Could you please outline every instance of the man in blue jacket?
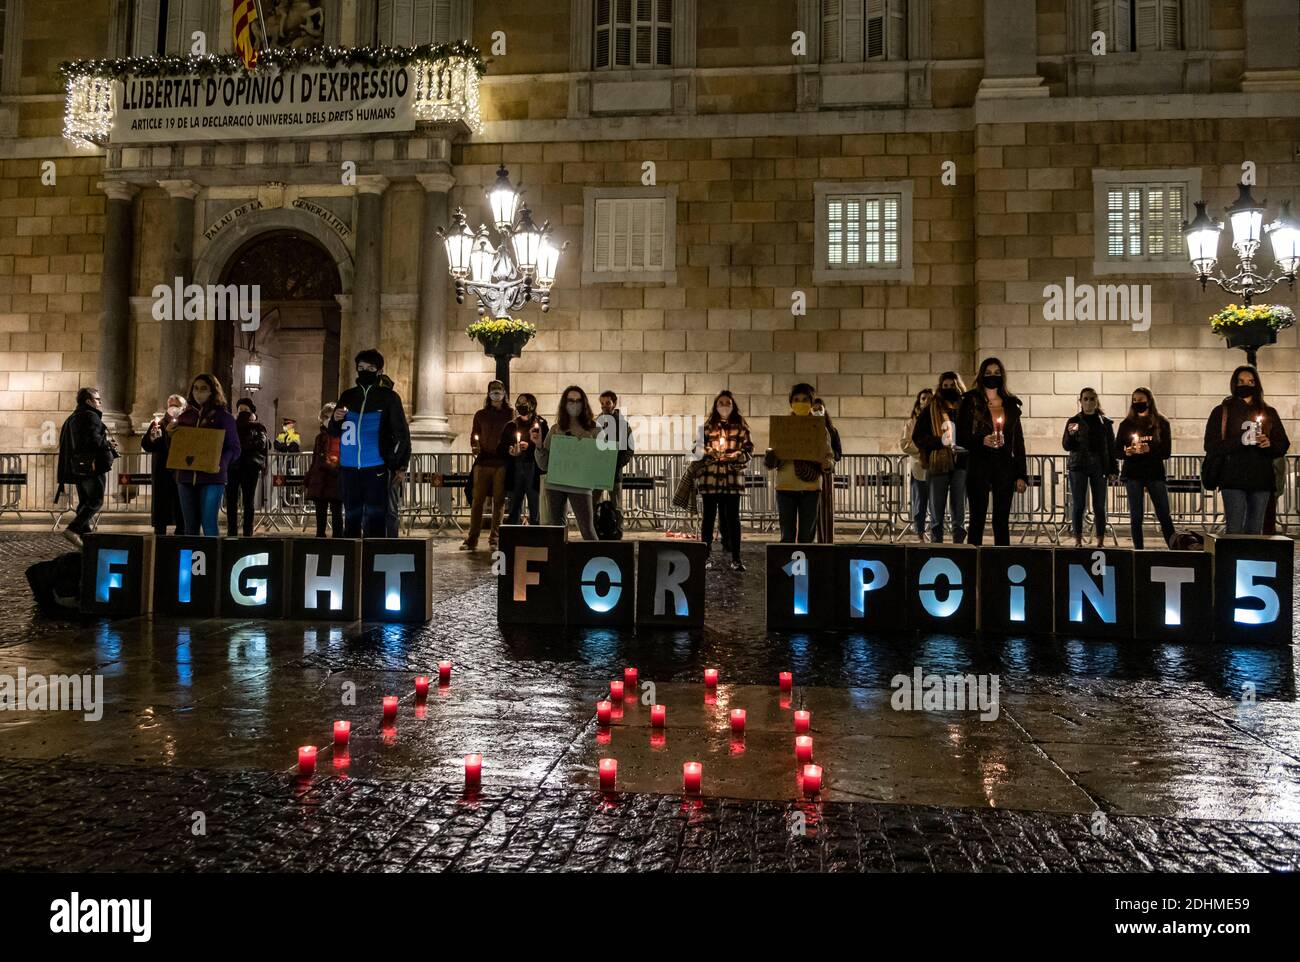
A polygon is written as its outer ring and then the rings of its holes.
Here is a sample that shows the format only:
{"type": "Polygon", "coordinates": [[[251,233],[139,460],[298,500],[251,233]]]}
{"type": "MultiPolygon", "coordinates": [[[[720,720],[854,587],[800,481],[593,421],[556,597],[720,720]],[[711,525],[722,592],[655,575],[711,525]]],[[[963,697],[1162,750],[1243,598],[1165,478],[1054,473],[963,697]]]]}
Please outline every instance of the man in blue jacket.
{"type": "Polygon", "coordinates": [[[365,349],[355,356],[357,383],[339,396],[329,432],[340,437],[340,484],[345,516],[344,537],[385,537],[391,487],[403,484],[411,453],[409,429],[401,399],[394,390],[379,383],[385,360],[377,349],[365,349]]]}

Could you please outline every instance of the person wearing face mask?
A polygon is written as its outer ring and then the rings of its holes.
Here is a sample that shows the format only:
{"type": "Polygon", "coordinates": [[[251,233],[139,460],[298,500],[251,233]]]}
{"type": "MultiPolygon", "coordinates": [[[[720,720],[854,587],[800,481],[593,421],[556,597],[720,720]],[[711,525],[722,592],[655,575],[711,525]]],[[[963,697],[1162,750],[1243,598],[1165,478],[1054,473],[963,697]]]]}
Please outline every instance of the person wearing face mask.
{"type": "Polygon", "coordinates": [[[170,446],[171,426],[185,410],[186,400],[182,395],[174,394],[168,397],[164,411],[153,418],[141,439],[141,448],[151,454],[151,522],[156,536],[166,536],[170,526],[174,535],[183,533],[184,524],[180,511],[174,475],[166,466],[170,446]]]}
{"type": "Polygon", "coordinates": [[[1079,394],[1080,411],[1066,422],[1062,440],[1063,449],[1068,452],[1067,465],[1072,505],[1072,527],[1076,548],[1082,545],[1084,517],[1090,491],[1098,546],[1104,546],[1107,522],[1106,503],[1108,480],[1118,473],[1115,436],[1111,420],[1102,411],[1096,391],[1086,386],[1079,394]]]}
{"type": "Polygon", "coordinates": [[[505,524],[519,524],[526,501],[529,524],[540,524],[538,494],[540,478],[530,438],[533,426],[538,426],[543,443],[549,430],[548,422],[537,411],[536,397],[529,393],[520,393],[516,400],[514,421],[503,431],[498,447],[498,453],[507,462],[507,489],[510,493],[505,524]]]}
{"type": "Polygon", "coordinates": [[[1234,371],[1230,380],[1231,395],[1214,408],[1206,422],[1204,446],[1207,457],[1216,457],[1220,462],[1219,487],[1222,499],[1226,534],[1261,534],[1268,505],[1275,487],[1274,461],[1285,456],[1289,448],[1289,439],[1277,411],[1265,402],[1259,372],[1253,367],[1243,364],[1234,371]]]}
{"type": "Polygon", "coordinates": [[[1167,547],[1174,533],[1174,525],[1171,516],[1164,463],[1171,455],[1171,431],[1168,421],[1158,413],[1154,396],[1148,388],[1140,387],[1132,392],[1129,412],[1117,430],[1118,457],[1123,461],[1121,477],[1126,489],[1130,518],[1130,527],[1134,548],[1143,549],[1144,492],[1149,494],[1167,547]]]}
{"type": "Polygon", "coordinates": [[[63,422],[60,434],[57,470],[58,489],[55,496],[56,503],[69,485],[76,487],[78,504],[74,518],[65,528],[63,536],[78,548],[82,547],[82,536],[89,532],[95,517],[102,507],[106,488],[106,476],[118,454],[115,443],[103,423],[101,395],[98,389],[88,387],[78,390],[76,410],[63,422]]]}
{"type": "Polygon", "coordinates": [[[315,439],[311,461],[304,482],[306,497],[315,503],[316,529],[316,538],[326,537],[326,522],[328,513],[333,538],[341,537],[343,533],[343,518],[340,485],[340,437],[329,434],[329,427],[336,405],[328,402],[319,413],[320,429],[315,439]]]}
{"type": "Polygon", "coordinates": [[[301,437],[297,430],[296,419],[286,416],[282,421],[282,430],[274,439],[274,450],[282,453],[299,453],[301,449],[301,437]]]}
{"type": "Polygon", "coordinates": [[[621,481],[623,472],[635,451],[634,440],[630,424],[618,408],[618,396],[613,390],[605,390],[599,396],[600,414],[596,416],[596,422],[602,436],[618,446],[613,486],[608,492],[602,491],[593,493],[594,502],[599,502],[607,495],[616,511],[621,511],[621,481]]]}
{"type": "Polygon", "coordinates": [[[472,470],[473,490],[470,526],[466,539],[460,546],[460,550],[472,551],[476,549],[482,527],[485,502],[490,497],[492,501],[491,527],[489,533],[489,549],[496,550],[499,528],[504,511],[507,458],[502,456],[499,450],[500,443],[513,419],[513,413],[508,401],[504,385],[500,380],[494,380],[489,384],[484,406],[474,414],[471,431],[471,450],[475,458],[472,470]]]}
{"type": "Polygon", "coordinates": [[[917,418],[913,428],[912,439],[920,453],[920,459],[926,474],[929,489],[930,539],[931,543],[942,543],[944,538],[945,509],[951,510],[953,543],[963,543],[967,535],[965,527],[965,505],[968,452],[956,442],[956,420],[965,386],[957,372],[947,371],[941,375],[935,392],[926,408],[917,418]]]}
{"type": "Polygon", "coordinates": [[[711,550],[716,519],[723,548],[731,557],[731,566],[734,571],[745,571],[741,555],[740,499],[744,491],[744,468],[750,461],[753,449],[749,426],[739,411],[732,392],[725,390],[717,395],[710,412],[696,439],[693,453],[694,459],[700,463],[694,478],[695,489],[702,495],[703,505],[701,539],[711,552],[705,566],[708,570],[714,567],[711,550]]]}
{"type": "Polygon", "coordinates": [[[229,479],[229,467],[240,455],[241,449],[237,424],[227,407],[227,401],[219,381],[213,375],[204,373],[196,376],[192,384],[186,409],[168,429],[173,431],[178,427],[192,427],[223,430],[225,434],[217,472],[210,473],[176,469],[175,474],[178,495],[187,535],[219,536],[218,518],[222,497],[229,479]]]}
{"type": "Polygon", "coordinates": [[[832,466],[823,471],[821,494],[818,504],[818,515],[816,539],[818,543],[834,543],[834,466],[843,456],[840,434],[833,424],[824,402],[820,397],[815,397],[812,404],[811,412],[813,416],[824,418],[832,449],[832,466]]]}
{"type": "Polygon", "coordinates": [[[981,545],[991,497],[994,540],[995,545],[1010,545],[1009,517],[1013,496],[1026,490],[1028,481],[1027,460],[1021,421],[1021,403],[1007,388],[1004,366],[997,357],[989,357],[981,363],[974,387],[963,396],[956,420],[956,438],[959,445],[969,451],[967,493],[970,509],[968,544],[981,545]]]}
{"type": "Polygon", "coordinates": [[[255,403],[249,398],[243,398],[236,404],[236,423],[240,441],[240,455],[230,465],[226,494],[227,534],[234,538],[239,532],[240,503],[243,508],[243,537],[252,537],[255,519],[254,511],[257,487],[267,467],[267,456],[270,445],[266,429],[257,419],[255,403]]]}
{"type": "MultiPolygon", "coordinates": [[[[551,430],[543,437],[541,424],[534,424],[530,430],[529,439],[532,445],[537,466],[544,473],[548,467],[552,440],[557,435],[590,438],[595,438],[599,432],[588,398],[582,388],[572,384],[562,393],[555,423],[551,430]]],[[[591,490],[553,484],[548,479],[545,488],[543,524],[567,525],[567,508],[572,508],[575,520],[584,540],[593,541],[598,540],[594,524],[594,512],[591,490]]]]}
{"type": "MultiPolygon", "coordinates": [[[[782,543],[811,543],[816,533],[818,510],[824,473],[834,467],[834,456],[829,432],[824,432],[825,442],[823,456],[820,461],[781,460],[770,447],[765,452],[764,463],[767,470],[777,470],[776,497],[782,543]]],[[[809,384],[801,383],[793,386],[789,394],[790,412],[797,416],[811,416],[815,391],[809,384]]]]}
{"type": "Polygon", "coordinates": [[[911,524],[918,540],[922,542],[926,541],[926,520],[929,500],[928,475],[920,451],[913,438],[917,420],[928,408],[933,392],[929,387],[918,392],[909,418],[905,421],[900,437],[900,450],[909,456],[911,524]]]}
{"type": "Polygon", "coordinates": [[[403,485],[411,454],[409,427],[400,396],[380,381],[384,365],[383,355],[375,348],[361,350],[355,357],[356,384],[341,393],[329,424],[330,435],[339,436],[340,486],[344,508],[344,536],[379,538],[387,536],[392,487],[403,485]]]}

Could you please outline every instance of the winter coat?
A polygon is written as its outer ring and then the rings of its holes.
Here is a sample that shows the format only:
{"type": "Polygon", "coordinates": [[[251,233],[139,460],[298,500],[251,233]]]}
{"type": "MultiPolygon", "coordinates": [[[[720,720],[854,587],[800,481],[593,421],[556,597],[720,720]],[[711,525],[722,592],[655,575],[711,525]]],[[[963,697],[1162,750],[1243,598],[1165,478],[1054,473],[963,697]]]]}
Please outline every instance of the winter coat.
{"type": "Polygon", "coordinates": [[[720,422],[702,426],[693,451],[699,466],[693,478],[696,491],[703,495],[740,495],[744,493],[744,468],[752,458],[753,444],[748,427],[744,423],[720,422]]]}
{"type": "Polygon", "coordinates": [[[1100,444],[1094,445],[1091,434],[1093,422],[1081,412],[1069,418],[1063,431],[1062,442],[1063,449],[1068,453],[1067,470],[1072,472],[1079,471],[1089,472],[1098,471],[1106,476],[1118,474],[1115,433],[1111,419],[1098,412],[1095,417],[1101,433],[1100,444]],[[1080,425],[1076,431],[1070,432],[1071,423],[1080,425]]]}
{"type": "Polygon", "coordinates": [[[311,463],[304,479],[305,495],[308,499],[318,502],[341,502],[341,495],[337,438],[332,437],[326,428],[322,427],[315,439],[311,463]],[[331,446],[334,450],[331,460],[331,446]]]}
{"type": "Polygon", "coordinates": [[[328,430],[331,435],[343,437],[340,449],[340,467],[351,469],[385,466],[389,471],[406,470],[410,462],[411,446],[409,429],[401,399],[394,390],[381,384],[368,386],[353,385],[338,397],[337,406],[348,408],[344,421],[330,419],[328,430]],[[344,432],[344,424],[351,424],[351,432],[344,432]]]}
{"type": "Polygon", "coordinates": [[[231,469],[241,475],[259,475],[266,470],[268,451],[270,444],[265,426],[260,422],[248,420],[237,416],[236,423],[240,444],[240,455],[232,464],[231,469]]]}
{"type": "Polygon", "coordinates": [[[967,449],[970,469],[983,468],[991,471],[998,462],[1009,461],[1012,477],[1028,481],[1027,460],[1021,418],[1021,401],[1013,395],[1007,395],[1003,401],[1003,446],[998,448],[986,447],[984,439],[994,433],[995,427],[983,389],[975,387],[964,395],[959,407],[956,420],[956,434],[957,444],[967,449]]]}
{"type": "Polygon", "coordinates": [[[1203,447],[1207,454],[1216,453],[1225,455],[1219,488],[1249,491],[1273,491],[1275,487],[1274,460],[1285,456],[1289,448],[1289,438],[1275,409],[1269,406],[1255,407],[1236,397],[1228,397],[1214,408],[1207,420],[1203,447]],[[1269,448],[1243,444],[1243,438],[1250,429],[1249,423],[1254,421],[1263,415],[1263,432],[1269,437],[1269,448]],[[1227,411],[1226,432],[1223,428],[1223,410],[1227,411]]]}
{"type": "Polygon", "coordinates": [[[536,462],[530,438],[531,427],[535,424],[539,426],[543,443],[549,431],[549,425],[543,417],[535,413],[525,418],[517,417],[502,431],[497,447],[497,454],[507,466],[506,485],[507,491],[512,491],[515,481],[516,472],[521,470],[527,472],[530,479],[531,487],[535,490],[540,487],[541,472],[536,469],[536,462]],[[517,455],[511,455],[509,449],[515,445],[517,433],[522,441],[529,443],[529,449],[517,455]]]}
{"type": "Polygon", "coordinates": [[[1162,416],[1157,415],[1157,423],[1153,426],[1147,418],[1139,420],[1127,416],[1120,424],[1116,433],[1117,457],[1123,461],[1121,476],[1123,480],[1140,480],[1144,481],[1165,480],[1166,474],[1164,463],[1171,455],[1172,440],[1169,422],[1162,416]],[[1128,454],[1124,451],[1139,437],[1149,439],[1147,443],[1149,450],[1143,454],[1128,454]]]}
{"type": "Polygon", "coordinates": [[[141,448],[151,454],[151,523],[156,526],[170,526],[182,522],[173,473],[166,466],[171,437],[168,428],[175,419],[165,413],[159,423],[160,431],[157,439],[151,438],[151,427],[146,429],[141,439],[141,448]]]}
{"type": "Polygon", "coordinates": [[[226,408],[204,405],[201,409],[190,405],[175,422],[177,427],[195,427],[224,430],[225,434],[218,472],[199,472],[191,470],[174,470],[173,474],[177,483],[201,484],[227,484],[229,479],[229,466],[240,456],[241,448],[236,420],[226,408]]]}
{"type": "Polygon", "coordinates": [[[102,421],[102,412],[86,403],[78,406],[62,425],[58,450],[57,479],[58,485],[67,485],[108,473],[117,455],[102,421]],[[74,455],[80,458],[86,456],[94,457],[91,472],[79,472],[74,469],[74,455]]]}
{"type": "Polygon", "coordinates": [[[502,457],[499,446],[504,437],[512,433],[513,411],[508,405],[503,404],[500,408],[494,407],[489,404],[474,414],[471,430],[473,436],[477,436],[479,454],[475,465],[490,468],[506,466],[509,455],[502,457]]]}

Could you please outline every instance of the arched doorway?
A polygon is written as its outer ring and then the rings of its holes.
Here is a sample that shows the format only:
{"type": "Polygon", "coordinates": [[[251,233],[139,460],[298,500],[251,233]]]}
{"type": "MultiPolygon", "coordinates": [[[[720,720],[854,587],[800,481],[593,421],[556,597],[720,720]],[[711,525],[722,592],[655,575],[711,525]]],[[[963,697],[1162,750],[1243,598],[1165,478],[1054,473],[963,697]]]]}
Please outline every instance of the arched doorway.
{"type": "Polygon", "coordinates": [[[236,324],[216,325],[213,350],[214,370],[229,385],[232,402],[245,395],[254,398],[260,419],[274,436],[283,417],[296,418],[306,446],[311,443],[321,405],[337,397],[340,335],[340,310],[337,297],[342,288],[338,267],[329,252],[313,238],[296,230],[273,230],[256,235],[229,257],[219,283],[259,286],[261,323],[255,332],[242,332],[236,324]],[[244,367],[254,347],[261,361],[261,387],[253,393],[244,382],[244,367]]]}

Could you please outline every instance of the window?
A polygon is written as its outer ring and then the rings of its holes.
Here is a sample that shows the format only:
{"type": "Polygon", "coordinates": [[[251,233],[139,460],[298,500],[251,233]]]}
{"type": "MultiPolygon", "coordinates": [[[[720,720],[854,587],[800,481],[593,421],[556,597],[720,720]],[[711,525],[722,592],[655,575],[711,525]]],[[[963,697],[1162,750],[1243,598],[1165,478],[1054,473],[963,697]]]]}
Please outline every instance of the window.
{"type": "Polygon", "coordinates": [[[1092,15],[1092,30],[1105,33],[1107,50],[1119,52],[1154,50],[1177,50],[1182,48],[1181,0],[1093,0],[1092,15]]]}
{"type": "MultiPolygon", "coordinates": [[[[131,56],[149,56],[159,54],[188,55],[193,43],[192,34],[197,31],[207,31],[205,3],[201,0],[134,0],[131,8],[130,41],[131,56]]],[[[215,48],[215,37],[208,35],[208,48],[211,52],[215,48]]]]}
{"type": "Polygon", "coordinates": [[[423,44],[450,43],[453,39],[453,0],[379,0],[376,21],[376,43],[393,46],[417,46],[423,44]]]}
{"type": "Polygon", "coordinates": [[[818,248],[816,252],[814,280],[821,282],[891,280],[910,281],[912,276],[911,235],[912,183],[904,182],[872,184],[825,182],[815,185],[818,248]]]}
{"type": "Polygon", "coordinates": [[[594,39],[592,65],[595,69],[664,67],[673,65],[673,42],[672,38],[673,0],[594,0],[594,39]]]}
{"type": "Polygon", "coordinates": [[[821,40],[821,60],[826,63],[880,60],[898,60],[907,58],[907,36],[905,22],[905,0],[821,0],[822,25],[821,40]]]}
{"type": "Polygon", "coordinates": [[[676,187],[664,188],[587,188],[584,192],[584,282],[651,281],[672,282],[675,278],[675,231],[676,187]]]}
{"type": "Polygon", "coordinates": [[[1182,226],[1188,218],[1189,197],[1199,196],[1201,171],[1194,169],[1173,171],[1094,171],[1094,198],[1096,229],[1096,273],[1161,273],[1186,268],[1186,258],[1182,226]]]}

